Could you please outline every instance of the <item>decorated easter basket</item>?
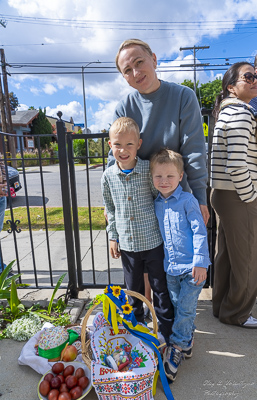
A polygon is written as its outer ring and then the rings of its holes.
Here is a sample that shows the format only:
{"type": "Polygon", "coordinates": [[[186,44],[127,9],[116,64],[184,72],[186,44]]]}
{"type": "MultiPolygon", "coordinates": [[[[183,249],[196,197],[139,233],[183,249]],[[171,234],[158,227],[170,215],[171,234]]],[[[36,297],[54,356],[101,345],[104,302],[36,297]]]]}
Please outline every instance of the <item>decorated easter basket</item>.
{"type": "MultiPolygon", "coordinates": [[[[89,318],[95,308],[99,306],[99,303],[96,303],[88,310],[84,318],[82,323],[81,336],[82,354],[82,358],[85,363],[87,367],[91,369],[91,364],[93,357],[93,353],[91,347],[91,340],[88,333],[87,328],[89,318]]],[[[157,335],[158,329],[158,324],[154,308],[153,307],[149,300],[148,300],[142,295],[136,292],[123,289],[124,293],[129,296],[138,298],[139,299],[147,305],[152,315],[153,327],[153,333],[157,335]]]]}
{"type": "Polygon", "coordinates": [[[166,397],[170,400],[174,400],[171,392],[164,372],[161,358],[161,354],[159,350],[161,346],[157,337],[158,327],[156,315],[152,305],[145,297],[138,293],[127,290],[121,290],[121,287],[109,285],[106,289],[104,295],[100,295],[100,300],[87,311],[82,323],[81,335],[82,359],[90,370],[91,368],[92,382],[99,400],[123,400],[127,399],[146,400],[152,400],[156,390],[156,383],[160,370],[160,375],[166,397]],[[153,331],[150,331],[147,327],[142,324],[138,324],[133,313],[133,309],[128,302],[127,296],[136,297],[146,304],[149,308],[152,314],[153,324],[153,331]],[[103,302],[103,312],[96,315],[94,319],[93,325],[95,329],[93,334],[89,338],[88,329],[88,321],[91,314],[99,304],[99,302],[103,302]],[[122,361],[120,366],[115,358],[116,353],[120,354],[124,353],[127,358],[127,364],[122,361]],[[123,317],[119,314],[123,311],[123,317]]]}

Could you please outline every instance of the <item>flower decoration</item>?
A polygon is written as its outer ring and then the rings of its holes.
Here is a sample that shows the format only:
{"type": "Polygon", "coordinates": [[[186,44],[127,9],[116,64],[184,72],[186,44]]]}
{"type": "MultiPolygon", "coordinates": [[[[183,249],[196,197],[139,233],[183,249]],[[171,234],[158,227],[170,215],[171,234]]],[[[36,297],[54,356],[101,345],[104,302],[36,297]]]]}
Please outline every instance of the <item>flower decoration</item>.
{"type": "Polygon", "coordinates": [[[117,298],[119,298],[121,292],[121,288],[118,286],[112,286],[112,294],[117,298]]]}
{"type": "MultiPolygon", "coordinates": [[[[123,313],[123,318],[128,321],[131,321],[134,327],[137,323],[133,313],[133,308],[128,302],[127,296],[120,286],[110,285],[109,285],[105,288],[104,292],[104,296],[105,295],[108,297],[116,304],[117,308],[117,314],[120,314],[119,313],[118,309],[122,311],[123,313]]],[[[111,324],[112,324],[110,320],[108,319],[111,324]]]]}
{"type": "Polygon", "coordinates": [[[132,310],[133,312],[133,307],[127,302],[126,304],[121,306],[122,309],[124,314],[128,315],[131,314],[132,310]]]}

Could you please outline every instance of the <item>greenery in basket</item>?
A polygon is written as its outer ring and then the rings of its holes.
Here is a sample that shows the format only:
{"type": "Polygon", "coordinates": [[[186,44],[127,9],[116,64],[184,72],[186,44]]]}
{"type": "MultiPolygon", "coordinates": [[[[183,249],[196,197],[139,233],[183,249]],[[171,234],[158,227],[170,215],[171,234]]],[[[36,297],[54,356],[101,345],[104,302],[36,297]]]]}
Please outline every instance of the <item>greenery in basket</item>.
{"type": "Polygon", "coordinates": [[[54,303],[54,297],[62,282],[66,274],[66,273],[61,276],[58,281],[52,295],[47,309],[41,309],[37,303],[28,309],[22,304],[18,296],[16,280],[19,274],[15,275],[11,278],[7,278],[14,262],[14,261],[8,265],[0,275],[0,299],[5,299],[8,303],[7,308],[0,304],[0,315],[1,319],[0,326],[0,339],[9,338],[16,340],[26,340],[33,336],[38,331],[42,328],[44,320],[46,320],[57,326],[64,326],[70,324],[70,316],[64,312],[66,305],[62,298],[58,299],[57,303],[54,303]]]}

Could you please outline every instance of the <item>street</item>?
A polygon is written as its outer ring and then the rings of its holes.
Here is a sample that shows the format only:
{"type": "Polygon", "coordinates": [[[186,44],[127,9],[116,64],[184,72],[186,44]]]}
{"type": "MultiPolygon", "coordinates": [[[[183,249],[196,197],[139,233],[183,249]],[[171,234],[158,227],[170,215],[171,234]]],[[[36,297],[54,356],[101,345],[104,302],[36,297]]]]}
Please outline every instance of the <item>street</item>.
{"type": "MultiPolygon", "coordinates": [[[[46,207],[62,207],[62,201],[59,165],[52,165],[50,166],[43,167],[43,184],[45,195],[45,199],[46,207]]],[[[25,174],[26,181],[29,200],[29,206],[43,206],[43,201],[41,181],[38,167],[30,167],[25,174]]],[[[102,173],[102,167],[98,167],[89,169],[89,181],[91,206],[103,206],[100,184],[102,173]]],[[[77,199],[79,207],[88,207],[87,177],[86,172],[86,166],[80,166],[75,167],[77,199]]],[[[22,188],[17,194],[16,198],[12,200],[13,207],[27,206],[26,205],[25,187],[23,173],[20,171],[20,180],[22,188]]]]}

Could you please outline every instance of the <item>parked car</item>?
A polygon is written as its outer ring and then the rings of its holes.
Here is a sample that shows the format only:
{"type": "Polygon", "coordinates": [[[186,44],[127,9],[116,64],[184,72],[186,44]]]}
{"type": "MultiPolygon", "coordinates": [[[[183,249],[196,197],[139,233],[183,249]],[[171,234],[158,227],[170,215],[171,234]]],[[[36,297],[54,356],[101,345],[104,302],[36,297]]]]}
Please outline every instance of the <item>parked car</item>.
{"type": "Polygon", "coordinates": [[[15,198],[16,196],[16,192],[20,190],[22,188],[19,177],[19,172],[15,168],[8,166],[8,172],[10,188],[10,193],[12,198],[15,198]]]}

